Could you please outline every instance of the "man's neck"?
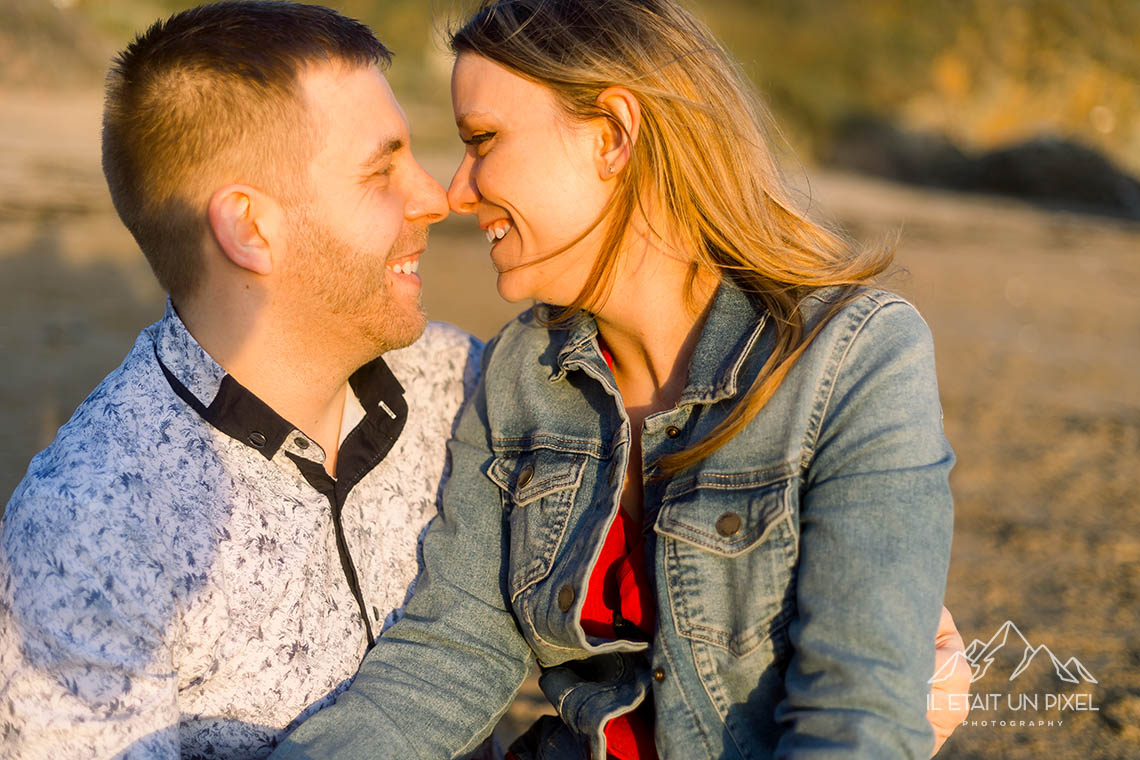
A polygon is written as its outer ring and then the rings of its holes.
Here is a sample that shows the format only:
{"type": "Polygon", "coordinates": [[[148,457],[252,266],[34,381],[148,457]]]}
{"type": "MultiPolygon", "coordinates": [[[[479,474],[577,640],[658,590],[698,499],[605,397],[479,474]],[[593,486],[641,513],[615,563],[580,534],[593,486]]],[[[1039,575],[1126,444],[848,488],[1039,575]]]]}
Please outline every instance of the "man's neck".
{"type": "Polygon", "coordinates": [[[191,303],[178,308],[179,315],[189,332],[210,356],[231,376],[319,445],[326,453],[325,470],[335,477],[339,439],[346,393],[351,393],[347,380],[360,363],[345,360],[345,352],[323,341],[310,330],[293,330],[286,320],[245,309],[228,309],[191,303]]]}

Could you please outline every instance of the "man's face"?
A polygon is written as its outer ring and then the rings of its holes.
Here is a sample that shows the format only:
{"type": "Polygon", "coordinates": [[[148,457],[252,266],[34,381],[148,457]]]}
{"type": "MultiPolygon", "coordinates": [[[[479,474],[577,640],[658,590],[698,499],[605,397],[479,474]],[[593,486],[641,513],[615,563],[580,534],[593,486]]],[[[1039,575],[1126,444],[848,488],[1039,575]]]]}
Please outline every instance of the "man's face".
{"type": "Polygon", "coordinates": [[[291,246],[287,275],[296,302],[308,304],[309,318],[325,335],[341,334],[373,355],[412,343],[422,332],[425,322],[420,300],[421,282],[416,270],[426,244],[428,226],[446,217],[447,209],[443,188],[420,167],[411,154],[408,122],[384,77],[376,67],[353,67],[337,64],[313,67],[301,76],[302,89],[318,135],[309,166],[308,201],[290,210],[291,246]]]}

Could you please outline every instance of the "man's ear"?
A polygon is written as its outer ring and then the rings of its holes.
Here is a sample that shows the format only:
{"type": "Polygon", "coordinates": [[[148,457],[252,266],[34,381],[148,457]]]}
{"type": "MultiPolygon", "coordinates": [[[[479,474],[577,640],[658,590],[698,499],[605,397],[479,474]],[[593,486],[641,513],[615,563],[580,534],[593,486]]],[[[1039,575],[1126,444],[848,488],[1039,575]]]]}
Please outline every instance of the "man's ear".
{"type": "Polygon", "coordinates": [[[229,261],[238,267],[260,275],[269,275],[272,271],[275,254],[283,243],[281,209],[271,197],[251,186],[234,184],[223,187],[215,191],[209,200],[208,209],[209,224],[219,248],[229,261]]]}
{"type": "Polygon", "coordinates": [[[599,174],[604,180],[619,174],[632,157],[640,126],[641,114],[639,101],[631,91],[622,87],[609,87],[599,94],[597,104],[608,113],[601,135],[597,160],[599,174]]]}

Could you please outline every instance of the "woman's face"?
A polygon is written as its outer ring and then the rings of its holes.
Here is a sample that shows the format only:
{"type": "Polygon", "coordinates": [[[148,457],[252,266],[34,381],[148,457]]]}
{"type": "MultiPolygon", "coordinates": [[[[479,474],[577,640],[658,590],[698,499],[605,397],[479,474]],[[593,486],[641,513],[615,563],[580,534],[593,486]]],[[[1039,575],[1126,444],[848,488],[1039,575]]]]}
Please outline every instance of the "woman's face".
{"type": "Polygon", "coordinates": [[[573,123],[559,107],[550,89],[520,77],[481,56],[465,52],[457,57],[452,76],[452,101],[459,131],[467,149],[448,190],[449,205],[454,212],[475,215],[491,246],[490,255],[498,273],[498,292],[509,302],[532,299],[559,305],[569,304],[583,288],[605,232],[603,223],[566,251],[544,261],[540,260],[571,243],[594,224],[604,209],[616,183],[609,180],[602,162],[603,126],[593,123],[573,123]]]}

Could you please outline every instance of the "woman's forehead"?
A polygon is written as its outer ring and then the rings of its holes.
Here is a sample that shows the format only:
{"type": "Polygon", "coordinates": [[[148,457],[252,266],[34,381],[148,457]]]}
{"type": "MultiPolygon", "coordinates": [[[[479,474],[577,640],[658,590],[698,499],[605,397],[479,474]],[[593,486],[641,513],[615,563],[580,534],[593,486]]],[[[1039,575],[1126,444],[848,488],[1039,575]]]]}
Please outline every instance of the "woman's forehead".
{"type": "Polygon", "coordinates": [[[497,63],[479,55],[465,53],[458,56],[453,69],[452,80],[452,98],[457,118],[478,112],[494,112],[518,109],[524,111],[545,105],[554,105],[553,94],[549,88],[518,75],[497,63]]]}

